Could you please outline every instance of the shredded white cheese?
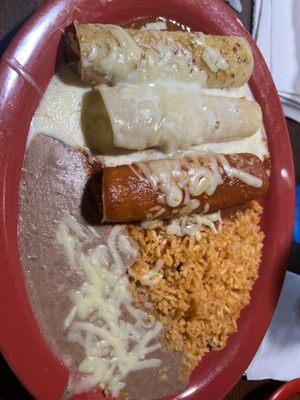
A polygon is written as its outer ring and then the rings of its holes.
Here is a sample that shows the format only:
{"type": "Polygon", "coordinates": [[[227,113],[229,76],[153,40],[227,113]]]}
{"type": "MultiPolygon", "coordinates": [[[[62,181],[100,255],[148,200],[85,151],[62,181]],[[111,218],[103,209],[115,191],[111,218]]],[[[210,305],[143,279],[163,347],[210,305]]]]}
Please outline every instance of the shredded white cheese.
{"type": "MultiPolygon", "coordinates": [[[[94,64],[97,69],[102,71],[105,75],[113,77],[116,82],[127,78],[128,75],[140,64],[142,56],[142,50],[138,45],[131,37],[126,30],[117,25],[107,24],[95,24],[92,29],[102,29],[110,33],[115,40],[111,41],[107,46],[107,52],[103,57],[101,46],[96,42],[92,42],[90,45],[89,50],[84,53],[81,58],[83,67],[88,67],[94,64]]],[[[84,37],[80,37],[81,41],[84,42],[84,37]]]]}
{"type": "Polygon", "coordinates": [[[145,163],[139,162],[130,167],[138,176],[143,175],[151,185],[155,192],[160,192],[164,196],[159,198],[160,202],[174,209],[183,205],[180,210],[180,214],[187,214],[199,208],[200,204],[199,199],[191,199],[191,196],[197,197],[204,193],[208,196],[212,195],[219,185],[223,184],[222,175],[224,171],[229,177],[238,179],[248,185],[257,188],[263,187],[263,180],[246,172],[239,168],[232,167],[226,158],[220,154],[214,154],[209,152],[201,156],[178,159],[168,159],[156,160],[145,163]]]}
{"type": "Polygon", "coordinates": [[[212,72],[216,73],[220,69],[225,70],[229,67],[228,63],[224,57],[222,55],[220,49],[210,46],[209,47],[206,43],[205,36],[203,33],[199,33],[199,36],[197,40],[197,43],[204,46],[204,50],[202,54],[202,59],[207,65],[212,72]]]}
{"type": "Polygon", "coordinates": [[[230,165],[226,158],[222,154],[218,154],[218,158],[222,164],[224,170],[228,176],[235,178],[243,182],[248,185],[253,187],[258,188],[262,187],[263,183],[262,179],[261,179],[250,174],[240,169],[230,166],[230,165]]]}
{"type": "MultiPolygon", "coordinates": [[[[70,296],[74,305],[65,319],[64,328],[68,330],[68,340],[78,343],[83,348],[85,356],[79,367],[79,371],[82,375],[78,387],[89,388],[97,386],[108,389],[113,396],[118,396],[126,384],[126,377],[130,372],[147,368],[160,366],[161,360],[156,358],[151,358],[151,354],[160,348],[159,336],[162,329],[162,325],[144,312],[132,307],[132,295],[128,289],[129,285],[127,270],[122,259],[121,253],[136,257],[137,249],[123,233],[119,225],[114,226],[108,236],[106,245],[100,244],[86,251],[84,245],[92,233],[82,226],[72,217],[65,215],[58,228],[57,235],[57,240],[64,250],[69,262],[78,264],[85,273],[86,281],[78,291],[71,291],[70,296]],[[124,313],[130,316],[130,322],[124,318],[124,313]]],[[[158,273],[159,263],[156,267],[158,273]]]]}
{"type": "Polygon", "coordinates": [[[140,279],[140,283],[145,286],[153,286],[157,284],[162,278],[163,276],[159,271],[163,268],[164,264],[163,260],[162,259],[158,259],[156,263],[154,268],[153,268],[141,278],[140,279]]]}
{"type": "Polygon", "coordinates": [[[65,214],[62,221],[59,225],[58,229],[56,233],[56,237],[57,243],[64,246],[65,253],[69,263],[71,266],[75,267],[75,257],[76,251],[80,246],[80,240],[84,240],[87,236],[86,229],[79,224],[75,219],[75,218],[67,214],[65,214]],[[74,232],[74,235],[70,234],[74,232]]]}
{"type": "Polygon", "coordinates": [[[199,240],[201,237],[201,233],[205,227],[209,227],[215,234],[220,230],[222,225],[222,221],[220,211],[207,215],[196,214],[192,214],[187,216],[177,218],[172,220],[167,224],[166,229],[166,233],[175,235],[180,237],[186,235],[195,236],[199,240]],[[218,228],[217,230],[216,223],[218,221],[218,228]]]}
{"type": "MultiPolygon", "coordinates": [[[[222,226],[222,220],[220,211],[206,215],[200,214],[193,214],[182,216],[165,221],[160,220],[146,221],[141,222],[141,227],[144,229],[154,229],[161,228],[165,229],[166,233],[171,235],[175,235],[181,237],[187,235],[191,236],[195,236],[199,240],[201,237],[201,233],[205,227],[209,227],[213,233],[217,233],[221,230],[222,226]]],[[[151,286],[159,282],[159,271],[155,268],[148,272],[144,277],[142,277],[147,279],[140,283],[151,286]]]]}
{"type": "Polygon", "coordinates": [[[207,46],[202,54],[202,58],[204,62],[205,62],[212,72],[216,73],[219,69],[226,70],[229,66],[227,62],[223,56],[222,57],[221,52],[219,49],[207,46]]]}

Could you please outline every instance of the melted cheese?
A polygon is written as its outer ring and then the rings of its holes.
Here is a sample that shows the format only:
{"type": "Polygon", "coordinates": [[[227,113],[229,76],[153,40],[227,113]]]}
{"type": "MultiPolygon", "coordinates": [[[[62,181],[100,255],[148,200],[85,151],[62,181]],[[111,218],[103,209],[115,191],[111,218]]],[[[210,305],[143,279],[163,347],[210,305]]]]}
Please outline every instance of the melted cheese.
{"type": "Polygon", "coordinates": [[[168,159],[151,161],[147,163],[135,163],[136,168],[130,167],[139,178],[143,174],[145,179],[149,182],[155,192],[159,194],[158,199],[159,202],[173,208],[176,208],[183,204],[185,206],[178,210],[181,214],[186,214],[198,208],[200,204],[198,199],[191,199],[190,195],[197,197],[204,193],[208,196],[212,195],[219,185],[223,183],[222,175],[224,171],[229,177],[238,179],[248,185],[257,188],[263,187],[263,180],[246,172],[239,168],[232,167],[226,158],[220,154],[207,153],[199,157],[179,159],[168,159]]]}
{"type": "Polygon", "coordinates": [[[213,73],[217,73],[219,69],[226,70],[229,66],[227,61],[226,60],[222,55],[220,49],[210,46],[209,47],[206,43],[205,36],[203,33],[199,33],[197,38],[196,43],[201,45],[205,48],[201,56],[202,60],[206,63],[209,68],[213,73]]]}
{"type": "MultiPolygon", "coordinates": [[[[175,81],[192,82],[196,82],[198,86],[205,86],[207,79],[207,74],[194,63],[193,56],[190,50],[189,50],[173,40],[169,35],[165,37],[158,32],[153,30],[150,34],[157,37],[155,47],[149,47],[144,50],[143,58],[138,68],[136,69],[123,80],[123,83],[139,84],[144,82],[149,83],[154,83],[158,80],[165,79],[171,76],[175,81]]],[[[143,33],[137,33],[134,38],[140,46],[144,46],[143,33]]]]}
{"type": "Polygon", "coordinates": [[[228,64],[226,60],[222,57],[221,52],[219,49],[207,46],[202,54],[202,58],[205,62],[212,72],[217,73],[219,69],[225,70],[228,68],[228,64]]]}
{"type": "MultiPolygon", "coordinates": [[[[202,232],[206,227],[209,227],[213,233],[217,234],[221,230],[222,226],[222,222],[220,210],[218,212],[206,215],[198,214],[192,214],[175,218],[167,221],[158,220],[148,221],[143,221],[140,226],[145,229],[149,229],[154,230],[158,228],[162,229],[169,235],[173,235],[181,237],[187,235],[191,236],[195,236],[197,240],[200,240],[202,232]]],[[[144,282],[141,281],[142,284],[148,284],[149,286],[153,286],[159,282],[161,278],[157,276],[156,271],[151,270],[142,278],[146,277],[148,280],[144,282]]]]}
{"type": "MultiPolygon", "coordinates": [[[[262,160],[266,157],[269,157],[269,154],[264,126],[262,125],[254,135],[237,140],[232,140],[215,143],[205,143],[193,146],[185,150],[178,150],[166,153],[161,150],[152,148],[147,150],[131,152],[130,154],[126,155],[111,156],[109,155],[98,156],[99,160],[106,166],[115,166],[123,164],[129,164],[140,161],[145,162],[151,160],[166,158],[179,158],[187,156],[200,154],[204,151],[211,151],[215,153],[231,154],[232,153],[249,153],[254,154],[262,160]]],[[[248,85],[244,85],[243,87],[226,89],[212,89],[202,88],[201,92],[208,96],[212,96],[238,98],[245,98],[249,100],[253,100],[252,94],[248,85]]]]}
{"type": "Polygon", "coordinates": [[[254,176],[240,169],[232,167],[224,156],[220,154],[219,156],[218,154],[218,159],[222,164],[222,166],[225,172],[229,177],[238,179],[239,180],[250,186],[257,188],[261,188],[263,184],[263,182],[261,179],[254,176]]]}
{"type": "MultiPolygon", "coordinates": [[[[127,78],[130,73],[140,64],[142,56],[142,50],[138,45],[124,29],[117,25],[105,24],[96,24],[92,29],[102,29],[110,33],[115,40],[111,40],[107,45],[108,48],[105,55],[103,52],[103,46],[96,41],[93,41],[87,45],[88,48],[81,52],[81,62],[83,68],[93,66],[96,70],[100,70],[103,74],[113,78],[113,81],[117,82],[127,78]]],[[[81,47],[85,41],[85,36],[78,36],[81,47]]]]}
{"type": "Polygon", "coordinates": [[[83,250],[85,241],[91,239],[86,230],[72,217],[65,215],[58,228],[57,235],[58,242],[63,248],[70,263],[78,264],[84,272],[86,281],[78,291],[72,291],[69,295],[75,305],[65,319],[64,328],[68,330],[68,339],[79,344],[83,349],[85,357],[79,367],[79,371],[82,375],[79,386],[85,388],[100,386],[109,390],[113,396],[118,396],[121,390],[124,389],[126,376],[133,371],[160,366],[162,360],[155,358],[151,358],[151,354],[162,346],[158,340],[162,328],[161,324],[141,310],[135,309],[132,305],[132,295],[128,289],[129,283],[126,267],[121,256],[130,254],[136,257],[137,249],[123,233],[119,224],[113,227],[107,239],[107,245],[99,245],[86,251],[83,250]],[[124,320],[123,311],[130,316],[130,322],[124,320]]]}
{"type": "Polygon", "coordinates": [[[163,260],[159,259],[158,259],[156,263],[154,268],[149,271],[143,276],[139,279],[140,283],[144,286],[154,286],[159,283],[159,282],[163,277],[163,276],[159,271],[163,268],[164,264],[163,260]]]}
{"type": "Polygon", "coordinates": [[[63,246],[65,251],[66,256],[70,265],[74,267],[76,264],[76,252],[80,247],[80,240],[84,240],[87,236],[86,229],[81,226],[71,215],[65,214],[63,218],[62,223],[60,224],[56,233],[56,237],[57,243],[63,246]],[[74,232],[75,236],[70,235],[70,232],[74,232]]]}
{"type": "Polygon", "coordinates": [[[225,98],[220,96],[206,96],[196,84],[180,83],[170,80],[165,80],[151,84],[118,84],[112,87],[101,85],[97,87],[103,99],[112,125],[114,145],[123,148],[140,150],[151,147],[162,147],[168,152],[208,142],[221,142],[251,136],[262,126],[262,116],[260,108],[257,103],[248,101],[244,99],[225,98]]]}
{"type": "Polygon", "coordinates": [[[228,64],[220,50],[206,44],[204,33],[182,33],[182,35],[189,35],[193,44],[184,46],[174,37],[174,33],[166,31],[161,33],[160,29],[167,29],[164,21],[150,24],[146,24],[140,31],[133,31],[129,34],[126,30],[117,25],[99,24],[76,25],[76,29],[81,51],[81,69],[84,76],[84,69],[92,69],[87,73],[91,73],[93,83],[100,82],[104,80],[114,83],[123,82],[139,83],[144,82],[152,82],[170,76],[177,80],[188,82],[196,81],[200,86],[205,86],[207,81],[207,75],[196,63],[191,49],[197,45],[203,61],[214,74],[220,69],[228,69],[228,64]]]}

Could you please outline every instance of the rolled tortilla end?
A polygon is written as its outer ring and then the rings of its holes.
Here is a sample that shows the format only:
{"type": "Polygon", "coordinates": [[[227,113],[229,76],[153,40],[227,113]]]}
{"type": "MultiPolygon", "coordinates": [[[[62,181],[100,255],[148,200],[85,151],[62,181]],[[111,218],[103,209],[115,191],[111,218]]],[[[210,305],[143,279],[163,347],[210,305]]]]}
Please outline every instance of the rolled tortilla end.
{"type": "Polygon", "coordinates": [[[207,45],[213,48],[220,49],[222,55],[228,64],[228,68],[220,69],[216,72],[210,72],[207,70],[208,66],[202,65],[208,76],[207,83],[207,87],[212,88],[221,88],[240,87],[247,83],[252,74],[254,65],[253,56],[251,48],[246,38],[234,36],[225,36],[205,35],[207,45]]]}
{"type": "Polygon", "coordinates": [[[268,174],[262,161],[253,154],[245,153],[226,155],[209,153],[204,155],[180,159],[166,159],[107,168],[103,168],[102,186],[103,222],[127,222],[168,218],[195,213],[205,213],[241,204],[260,197],[266,193],[269,183],[268,174]]]}
{"type": "Polygon", "coordinates": [[[185,82],[199,81],[203,86],[211,88],[219,88],[240,87],[248,81],[253,71],[253,58],[250,46],[245,38],[233,36],[225,36],[205,35],[200,32],[163,31],[124,29],[116,25],[104,24],[75,24],[76,38],[79,46],[74,46],[74,40],[70,40],[69,44],[78,53],[79,48],[81,77],[83,81],[94,85],[103,83],[114,84],[122,80],[138,83],[168,77],[172,77],[185,82]]]}

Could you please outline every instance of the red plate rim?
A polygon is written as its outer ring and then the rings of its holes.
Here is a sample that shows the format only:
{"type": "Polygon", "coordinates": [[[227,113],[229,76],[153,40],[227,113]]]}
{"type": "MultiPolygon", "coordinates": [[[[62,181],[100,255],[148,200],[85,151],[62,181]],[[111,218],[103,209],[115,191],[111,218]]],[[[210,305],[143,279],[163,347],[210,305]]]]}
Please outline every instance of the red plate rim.
{"type": "MultiPolygon", "coordinates": [[[[237,19],[234,13],[220,0],[101,0],[56,0],[46,2],[26,23],[16,36],[0,62],[1,99],[0,110],[0,239],[1,243],[0,264],[0,348],[10,366],[29,391],[38,399],[60,399],[68,378],[68,372],[48,348],[40,332],[27,297],[17,243],[18,192],[26,139],[31,119],[42,94],[55,70],[56,57],[62,30],[74,20],[85,22],[120,22],[139,16],[166,16],[208,33],[237,35],[246,37],[250,43],[254,54],[255,66],[250,85],[254,95],[262,108],[271,157],[272,172],[269,192],[264,201],[265,208],[263,226],[266,233],[265,247],[259,277],[252,292],[252,303],[244,309],[238,322],[239,332],[231,335],[225,349],[205,356],[192,375],[189,387],[182,393],[167,399],[198,399],[199,395],[207,400],[220,399],[227,393],[244,372],[255,353],[265,333],[277,303],[282,284],[290,249],[294,212],[295,182],[291,148],[287,128],[277,92],[270,74],[261,54],[249,34],[237,19]]],[[[80,398],[93,398],[89,395],[80,398]]]]}

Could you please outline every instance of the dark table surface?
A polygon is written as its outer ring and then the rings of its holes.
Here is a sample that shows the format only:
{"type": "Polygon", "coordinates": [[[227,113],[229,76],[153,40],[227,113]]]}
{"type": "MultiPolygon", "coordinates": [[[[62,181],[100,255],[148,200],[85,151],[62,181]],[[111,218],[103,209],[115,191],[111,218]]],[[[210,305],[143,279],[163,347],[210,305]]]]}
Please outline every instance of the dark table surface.
{"type": "MultiPolygon", "coordinates": [[[[10,41],[23,23],[45,0],[0,0],[0,56],[2,55],[10,41]]],[[[262,381],[248,381],[242,378],[225,398],[225,400],[264,400],[280,386],[282,382],[266,380],[262,381]]],[[[0,400],[24,400],[32,398],[22,386],[9,368],[5,361],[0,354],[0,400]]],[[[296,176],[296,183],[300,183],[300,124],[288,119],[287,121],[293,152],[296,176]]],[[[292,244],[290,259],[288,269],[296,273],[300,274],[300,245],[292,244]]],[[[242,0],[243,10],[239,17],[245,26],[250,30],[252,23],[252,0],[242,0]]]]}

